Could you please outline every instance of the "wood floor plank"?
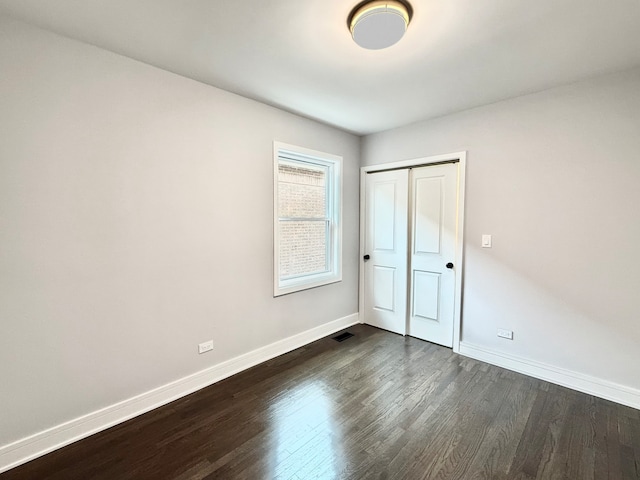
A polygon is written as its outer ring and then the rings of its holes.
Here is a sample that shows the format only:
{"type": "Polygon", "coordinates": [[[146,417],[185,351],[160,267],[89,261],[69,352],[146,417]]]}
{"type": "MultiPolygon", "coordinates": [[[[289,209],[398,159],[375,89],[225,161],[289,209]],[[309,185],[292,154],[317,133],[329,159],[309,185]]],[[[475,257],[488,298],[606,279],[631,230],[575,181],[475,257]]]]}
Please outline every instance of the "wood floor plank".
{"type": "Polygon", "coordinates": [[[466,478],[472,479],[507,479],[509,470],[518,445],[511,439],[520,437],[525,428],[527,419],[533,406],[534,397],[527,377],[517,374],[508,377],[504,375],[500,375],[500,380],[504,383],[502,387],[504,392],[496,411],[495,417],[489,423],[485,440],[481,445],[475,457],[465,464],[466,478]]]}
{"type": "Polygon", "coordinates": [[[328,337],[266,362],[170,404],[68,446],[0,475],[0,480],[98,480],[309,479],[390,479],[502,480],[563,479],[576,480],[640,480],[640,411],[632,409],[454,354],[450,349],[360,324],[349,329],[355,336],[339,344],[328,337]]]}

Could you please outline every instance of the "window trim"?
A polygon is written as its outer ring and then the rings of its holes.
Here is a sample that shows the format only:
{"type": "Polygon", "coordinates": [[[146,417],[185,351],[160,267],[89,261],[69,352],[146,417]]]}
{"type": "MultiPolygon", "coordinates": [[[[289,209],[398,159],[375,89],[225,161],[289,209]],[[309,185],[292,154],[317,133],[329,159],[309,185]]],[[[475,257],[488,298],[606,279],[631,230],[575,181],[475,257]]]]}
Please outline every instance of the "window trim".
{"type": "Polygon", "coordinates": [[[343,157],[284,143],[274,140],[273,147],[273,272],[274,297],[342,281],[342,158],[343,157]],[[287,161],[304,162],[329,168],[329,184],[328,201],[332,208],[327,217],[330,221],[330,245],[326,245],[329,256],[329,271],[290,278],[280,281],[279,262],[280,245],[279,234],[278,170],[280,159],[287,161]]]}

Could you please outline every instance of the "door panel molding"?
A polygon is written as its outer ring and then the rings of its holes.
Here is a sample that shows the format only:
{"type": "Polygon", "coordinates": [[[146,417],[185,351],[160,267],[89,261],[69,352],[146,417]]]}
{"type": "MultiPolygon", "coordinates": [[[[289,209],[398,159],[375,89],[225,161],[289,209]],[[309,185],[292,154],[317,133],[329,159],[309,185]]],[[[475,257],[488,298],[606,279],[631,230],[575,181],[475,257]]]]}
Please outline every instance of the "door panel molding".
{"type": "Polygon", "coordinates": [[[385,310],[392,312],[395,312],[395,302],[394,295],[390,293],[395,291],[395,281],[396,269],[392,267],[377,265],[373,265],[372,270],[372,285],[374,302],[372,306],[374,309],[385,310]]]}
{"type": "Polygon", "coordinates": [[[429,294],[422,297],[412,296],[411,301],[412,305],[411,314],[412,317],[438,322],[440,304],[439,300],[441,287],[441,274],[438,272],[433,272],[413,269],[413,273],[412,284],[416,286],[420,285],[422,290],[429,294]]]}
{"type": "Polygon", "coordinates": [[[412,215],[415,219],[412,232],[414,249],[412,247],[413,255],[426,254],[437,254],[441,252],[442,238],[440,234],[433,236],[434,224],[441,225],[443,214],[443,176],[429,178],[420,178],[415,180],[415,190],[414,195],[417,203],[426,208],[416,210],[412,215]],[[437,200],[437,208],[432,208],[433,200],[437,200]]]}
{"type": "MultiPolygon", "coordinates": [[[[394,208],[389,210],[386,215],[377,216],[373,228],[375,232],[374,237],[373,251],[378,252],[382,251],[395,252],[396,246],[395,223],[396,221],[394,208]],[[380,216],[387,220],[385,223],[380,216]]],[[[372,196],[375,209],[384,209],[389,205],[395,205],[397,200],[396,182],[384,181],[375,184],[372,196]]]]}

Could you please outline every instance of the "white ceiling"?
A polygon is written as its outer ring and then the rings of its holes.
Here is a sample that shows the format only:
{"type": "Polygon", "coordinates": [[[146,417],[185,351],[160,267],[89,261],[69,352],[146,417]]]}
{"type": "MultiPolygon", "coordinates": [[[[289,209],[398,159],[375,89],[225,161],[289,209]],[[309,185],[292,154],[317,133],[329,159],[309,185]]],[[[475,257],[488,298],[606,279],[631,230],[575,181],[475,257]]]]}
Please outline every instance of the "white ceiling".
{"type": "Polygon", "coordinates": [[[351,40],[346,24],[347,14],[359,0],[0,0],[0,12],[39,26],[197,80],[357,133],[367,134],[575,81],[583,78],[640,65],[640,0],[412,0],[414,16],[406,36],[395,46],[380,51],[364,51],[351,40]]]}

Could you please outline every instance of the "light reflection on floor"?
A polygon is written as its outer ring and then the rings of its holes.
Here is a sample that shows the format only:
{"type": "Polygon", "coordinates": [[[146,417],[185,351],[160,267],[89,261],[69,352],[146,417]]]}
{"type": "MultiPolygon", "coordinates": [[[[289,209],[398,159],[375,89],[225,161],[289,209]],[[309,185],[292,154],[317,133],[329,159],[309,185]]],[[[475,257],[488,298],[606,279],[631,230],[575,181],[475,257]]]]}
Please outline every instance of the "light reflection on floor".
{"type": "Polygon", "coordinates": [[[343,456],[340,425],[336,425],[334,421],[333,403],[330,390],[322,381],[307,381],[297,386],[278,399],[270,408],[271,425],[274,449],[272,461],[272,478],[337,478],[343,456]]]}

